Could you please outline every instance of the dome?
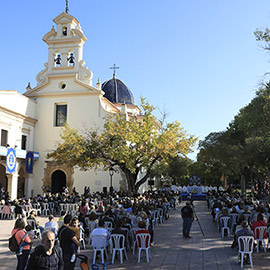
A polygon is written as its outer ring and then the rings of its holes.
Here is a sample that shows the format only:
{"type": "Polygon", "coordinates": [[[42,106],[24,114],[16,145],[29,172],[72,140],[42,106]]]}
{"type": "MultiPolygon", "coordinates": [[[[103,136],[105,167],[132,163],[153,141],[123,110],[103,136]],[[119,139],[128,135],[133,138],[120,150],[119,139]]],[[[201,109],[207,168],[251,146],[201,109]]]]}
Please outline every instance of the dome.
{"type": "Polygon", "coordinates": [[[115,78],[115,74],[112,79],[105,81],[102,85],[102,90],[105,92],[104,97],[106,97],[110,102],[115,103],[130,104],[135,105],[135,103],[134,98],[132,93],[124,83],[120,80],[115,78]]]}

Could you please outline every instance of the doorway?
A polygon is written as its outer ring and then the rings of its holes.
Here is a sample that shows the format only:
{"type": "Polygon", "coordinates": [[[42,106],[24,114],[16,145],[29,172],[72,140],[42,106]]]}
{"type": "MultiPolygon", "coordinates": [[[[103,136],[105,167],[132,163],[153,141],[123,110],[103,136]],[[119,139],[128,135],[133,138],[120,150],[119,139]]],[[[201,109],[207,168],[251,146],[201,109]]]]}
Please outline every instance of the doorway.
{"type": "Polygon", "coordinates": [[[65,186],[66,188],[66,175],[63,171],[59,170],[58,170],[54,172],[53,173],[51,177],[51,190],[52,194],[58,193],[62,193],[64,189],[65,186]]]}

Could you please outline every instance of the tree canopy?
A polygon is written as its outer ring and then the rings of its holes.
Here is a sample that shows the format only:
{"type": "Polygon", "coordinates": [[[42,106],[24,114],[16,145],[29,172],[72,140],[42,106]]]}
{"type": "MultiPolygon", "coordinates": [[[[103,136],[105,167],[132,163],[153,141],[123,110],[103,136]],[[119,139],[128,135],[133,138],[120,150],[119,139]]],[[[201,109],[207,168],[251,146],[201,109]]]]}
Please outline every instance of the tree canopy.
{"type": "Polygon", "coordinates": [[[107,170],[114,166],[123,172],[126,177],[129,191],[136,193],[141,185],[147,180],[155,164],[162,162],[170,158],[180,156],[184,156],[190,152],[196,141],[196,138],[187,134],[178,121],[167,123],[158,119],[153,114],[155,108],[142,97],[141,102],[142,115],[130,116],[127,122],[126,115],[120,114],[108,115],[102,130],[88,129],[81,133],[79,131],[66,126],[61,133],[62,142],[58,143],[57,147],[53,152],[49,153],[47,157],[61,163],[69,162],[71,166],[77,166],[84,170],[101,168],[107,170]],[[144,172],[143,176],[138,180],[139,172],[144,172]]]}
{"type": "Polygon", "coordinates": [[[200,175],[206,179],[209,183],[213,183],[213,177],[218,180],[224,173],[233,183],[233,180],[239,180],[240,176],[244,168],[249,168],[250,174],[254,177],[261,175],[267,176],[269,172],[270,148],[270,84],[268,83],[260,88],[250,103],[241,109],[229,126],[225,131],[210,133],[204,140],[199,142],[199,152],[196,165],[200,172],[200,175]]]}

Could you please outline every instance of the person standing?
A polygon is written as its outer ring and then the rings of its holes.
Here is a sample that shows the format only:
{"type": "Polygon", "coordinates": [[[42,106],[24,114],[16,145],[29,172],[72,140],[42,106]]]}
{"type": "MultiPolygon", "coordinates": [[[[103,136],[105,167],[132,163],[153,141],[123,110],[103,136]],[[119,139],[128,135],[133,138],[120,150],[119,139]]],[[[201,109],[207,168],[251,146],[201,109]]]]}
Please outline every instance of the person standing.
{"type": "Polygon", "coordinates": [[[73,251],[74,243],[79,248],[80,244],[76,237],[75,232],[68,228],[68,225],[71,225],[72,217],[69,213],[64,218],[64,225],[59,229],[58,236],[63,253],[64,266],[64,270],[74,270],[75,266],[76,260],[77,259],[73,260],[73,251]]]}
{"type": "Polygon", "coordinates": [[[194,213],[192,207],[190,206],[190,202],[186,202],[186,206],[184,206],[181,210],[181,214],[183,221],[183,237],[186,238],[191,238],[190,233],[192,223],[194,219],[194,213]]]}
{"type": "Polygon", "coordinates": [[[46,231],[42,233],[42,245],[37,246],[34,251],[30,256],[26,270],[43,270],[47,269],[54,270],[62,270],[64,269],[64,265],[62,257],[62,249],[57,246],[55,246],[55,234],[51,231],[46,231]]]}
{"type": "Polygon", "coordinates": [[[26,226],[24,219],[20,218],[16,220],[15,225],[13,229],[11,234],[14,235],[15,233],[15,237],[19,246],[24,242],[27,243],[29,243],[29,245],[24,245],[22,249],[22,252],[16,254],[18,262],[16,270],[24,270],[27,263],[30,252],[32,242],[30,238],[27,234],[25,230],[25,224],[26,226]]]}

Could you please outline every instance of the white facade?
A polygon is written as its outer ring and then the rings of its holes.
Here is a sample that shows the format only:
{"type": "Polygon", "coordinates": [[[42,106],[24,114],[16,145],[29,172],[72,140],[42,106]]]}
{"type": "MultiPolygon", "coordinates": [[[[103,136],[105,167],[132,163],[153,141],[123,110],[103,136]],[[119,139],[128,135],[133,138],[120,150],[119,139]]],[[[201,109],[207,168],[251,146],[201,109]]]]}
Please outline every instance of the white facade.
{"type": "Polygon", "coordinates": [[[35,130],[34,128],[37,121],[35,116],[36,102],[31,100],[15,91],[0,90],[0,143],[0,185],[8,191],[12,199],[17,198],[17,195],[22,196],[23,194],[27,194],[31,195],[32,187],[32,176],[27,176],[25,173],[25,159],[27,150],[32,151],[34,150],[34,135],[35,130]],[[16,149],[17,165],[14,174],[6,174],[6,159],[7,149],[10,147],[16,149]]]}

